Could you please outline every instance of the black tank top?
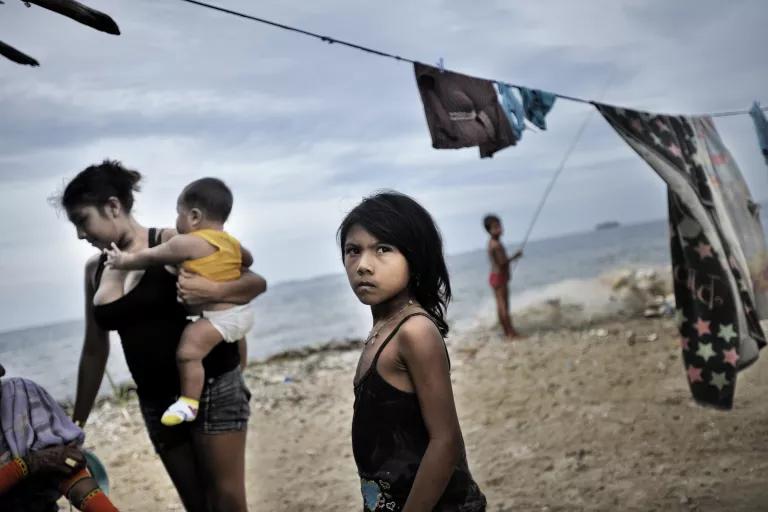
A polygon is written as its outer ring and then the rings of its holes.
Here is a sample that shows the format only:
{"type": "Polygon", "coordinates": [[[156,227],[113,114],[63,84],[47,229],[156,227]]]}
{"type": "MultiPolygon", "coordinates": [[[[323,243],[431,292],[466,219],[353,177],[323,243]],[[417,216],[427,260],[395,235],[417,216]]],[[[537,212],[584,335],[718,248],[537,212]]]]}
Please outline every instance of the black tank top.
{"type": "MultiPolygon", "coordinates": [[[[139,397],[145,399],[162,399],[175,398],[179,393],[179,376],[175,360],[177,347],[183,330],[189,322],[185,308],[176,299],[176,278],[161,265],[148,267],[137,285],[125,295],[115,301],[94,307],[94,318],[98,326],[105,330],[116,330],[119,334],[128,367],[135,383],[139,397]]],[[[241,361],[236,343],[219,343],[203,361],[206,377],[215,377],[235,368],[241,361]]],[[[98,289],[106,259],[102,255],[96,271],[94,289],[98,289]]],[[[157,245],[161,238],[161,231],[149,228],[149,247],[157,245]]]]}
{"type": "MultiPolygon", "coordinates": [[[[429,440],[428,432],[424,422],[416,393],[405,392],[393,386],[383,379],[376,368],[379,357],[384,348],[408,319],[419,315],[431,318],[423,313],[415,313],[404,317],[378,349],[369,368],[356,385],[352,431],[353,453],[361,479],[365,511],[398,512],[404,506],[429,440]]],[[[472,512],[485,510],[486,500],[471,476],[463,447],[462,453],[444,493],[433,510],[444,512],[472,512]]]]}

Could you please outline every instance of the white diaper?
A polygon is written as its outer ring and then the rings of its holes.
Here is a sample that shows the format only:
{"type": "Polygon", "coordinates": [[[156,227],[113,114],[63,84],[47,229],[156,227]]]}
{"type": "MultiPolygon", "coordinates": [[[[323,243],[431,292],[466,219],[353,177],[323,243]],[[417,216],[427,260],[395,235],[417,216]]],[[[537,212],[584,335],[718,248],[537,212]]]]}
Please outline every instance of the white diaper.
{"type": "Polygon", "coordinates": [[[209,321],[213,326],[222,336],[225,342],[234,342],[244,337],[253,326],[254,316],[249,304],[244,305],[238,305],[227,309],[215,311],[203,311],[201,316],[209,321]]]}

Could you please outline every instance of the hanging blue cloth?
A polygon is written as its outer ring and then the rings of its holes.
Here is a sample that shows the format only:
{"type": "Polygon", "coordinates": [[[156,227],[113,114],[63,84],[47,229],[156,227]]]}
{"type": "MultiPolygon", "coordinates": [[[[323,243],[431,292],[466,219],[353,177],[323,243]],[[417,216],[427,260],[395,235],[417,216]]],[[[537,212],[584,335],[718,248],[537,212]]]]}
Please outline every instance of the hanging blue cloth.
{"type": "Polygon", "coordinates": [[[524,120],[525,118],[525,112],[522,104],[513,93],[512,87],[504,83],[497,83],[497,88],[501,98],[501,103],[504,111],[517,140],[522,137],[522,133],[525,128],[524,120]]]}
{"type": "Polygon", "coordinates": [[[768,119],[767,121],[765,115],[758,102],[755,101],[750,109],[749,113],[754,122],[758,138],[758,141],[767,165],[768,163],[768,119]]]}
{"type": "Polygon", "coordinates": [[[520,87],[519,90],[522,98],[526,118],[539,128],[545,130],[546,126],[545,118],[555,102],[556,98],[554,94],[539,90],[520,87]]]}

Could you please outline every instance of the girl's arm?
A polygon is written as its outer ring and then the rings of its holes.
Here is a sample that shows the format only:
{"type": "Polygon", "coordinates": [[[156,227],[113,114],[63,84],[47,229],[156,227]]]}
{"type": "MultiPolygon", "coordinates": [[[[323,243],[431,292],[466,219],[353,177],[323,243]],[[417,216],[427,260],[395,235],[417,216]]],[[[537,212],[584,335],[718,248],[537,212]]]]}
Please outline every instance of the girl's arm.
{"type": "Polygon", "coordinates": [[[416,475],[414,482],[402,512],[431,511],[442,495],[451,477],[462,450],[462,439],[454,402],[449,372],[449,364],[443,339],[434,324],[425,317],[418,316],[408,320],[400,331],[398,347],[416,392],[429,437],[429,442],[416,475]]]}
{"type": "Polygon", "coordinates": [[[91,411],[103,377],[110,349],[108,332],[101,329],[95,322],[93,312],[94,278],[99,260],[99,256],[94,256],[86,263],[85,274],[85,336],[79,364],[76,395],[73,416],[73,420],[81,426],[84,425],[91,411]]]}
{"type": "Polygon", "coordinates": [[[181,301],[188,305],[196,305],[215,302],[220,302],[245,305],[267,290],[267,282],[263,277],[245,269],[238,280],[228,281],[212,281],[182,269],[179,274],[177,282],[177,293],[181,301]]]}

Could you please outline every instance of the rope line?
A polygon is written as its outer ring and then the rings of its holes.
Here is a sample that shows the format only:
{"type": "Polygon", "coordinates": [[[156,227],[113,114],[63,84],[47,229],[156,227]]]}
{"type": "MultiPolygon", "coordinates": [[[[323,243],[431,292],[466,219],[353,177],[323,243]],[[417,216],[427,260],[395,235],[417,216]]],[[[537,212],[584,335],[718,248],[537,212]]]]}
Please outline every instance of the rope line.
{"type": "MultiPolygon", "coordinates": [[[[183,2],[263,24],[314,38],[329,44],[337,44],[371,54],[403,62],[414,64],[419,61],[359,44],[324,35],[289,25],[266,19],[198,0],[178,0],[183,2]]],[[[729,111],[698,114],[702,116],[725,117],[749,114],[749,110],[733,110],[729,111]]],[[[559,98],[564,100],[581,103],[595,103],[588,99],[547,91],[559,98]]],[[[523,86],[492,79],[483,79],[495,83],[503,83],[519,89],[523,86]]],[[[761,111],[768,111],[768,107],[761,107],[761,111]]]]}

